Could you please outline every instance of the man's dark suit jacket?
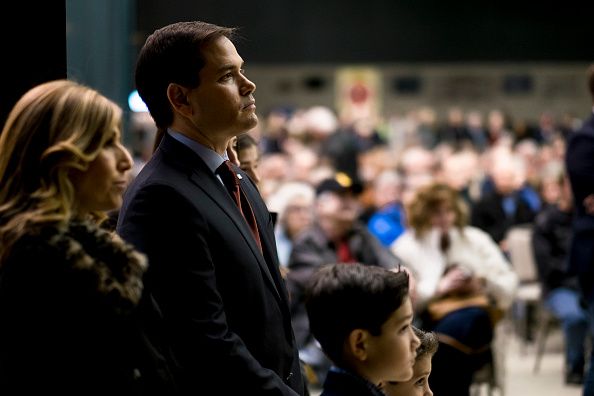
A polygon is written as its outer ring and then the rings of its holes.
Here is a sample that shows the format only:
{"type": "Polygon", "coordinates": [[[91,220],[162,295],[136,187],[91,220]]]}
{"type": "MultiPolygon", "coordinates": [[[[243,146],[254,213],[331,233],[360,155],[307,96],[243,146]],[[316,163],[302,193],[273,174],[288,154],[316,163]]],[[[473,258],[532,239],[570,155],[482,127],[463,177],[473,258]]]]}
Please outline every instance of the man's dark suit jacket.
{"type": "Polygon", "coordinates": [[[503,208],[503,196],[495,192],[491,192],[476,203],[472,209],[471,216],[471,224],[476,227],[481,229],[488,233],[497,244],[505,239],[507,231],[515,225],[530,223],[534,220],[535,214],[524,200],[516,194],[515,198],[516,208],[515,214],[511,217],[507,217],[503,208]]]}
{"type": "Polygon", "coordinates": [[[594,216],[587,213],[583,204],[584,199],[589,195],[594,194],[594,113],[582,126],[579,130],[570,135],[567,146],[565,163],[568,175],[570,179],[575,206],[575,215],[573,225],[573,235],[569,255],[569,268],[571,272],[578,274],[585,292],[590,292],[594,287],[594,216]]]}
{"type": "Polygon", "coordinates": [[[226,395],[296,395],[305,393],[292,331],[286,290],[279,272],[271,216],[251,179],[236,166],[236,172],[242,175],[241,184],[253,208],[259,229],[263,253],[259,249],[247,224],[219,179],[210,171],[202,159],[190,149],[166,133],[158,150],[128,188],[120,214],[117,232],[149,257],[149,264],[139,318],[150,352],[142,374],[153,391],[164,386],[167,394],[226,395]]]}

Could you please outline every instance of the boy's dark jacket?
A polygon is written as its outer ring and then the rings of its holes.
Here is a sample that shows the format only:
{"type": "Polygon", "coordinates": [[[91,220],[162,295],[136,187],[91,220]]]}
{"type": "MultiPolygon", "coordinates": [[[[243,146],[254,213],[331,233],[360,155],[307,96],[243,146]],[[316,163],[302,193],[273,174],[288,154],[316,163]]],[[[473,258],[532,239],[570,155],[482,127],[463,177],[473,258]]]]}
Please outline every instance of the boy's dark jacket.
{"type": "Polygon", "coordinates": [[[385,396],[385,394],[378,388],[363,378],[340,369],[332,368],[328,373],[324,384],[324,388],[321,396],[385,396]]]}

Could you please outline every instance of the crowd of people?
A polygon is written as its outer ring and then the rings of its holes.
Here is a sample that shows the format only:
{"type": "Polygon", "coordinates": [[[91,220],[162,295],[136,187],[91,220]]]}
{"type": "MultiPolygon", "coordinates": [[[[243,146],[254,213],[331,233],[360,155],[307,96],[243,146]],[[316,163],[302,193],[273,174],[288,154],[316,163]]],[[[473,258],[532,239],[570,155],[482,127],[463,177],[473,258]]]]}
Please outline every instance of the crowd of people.
{"type": "MultiPolygon", "coordinates": [[[[585,395],[594,395],[594,375],[586,374],[586,342],[593,316],[594,144],[591,118],[581,126],[556,123],[546,112],[535,129],[518,124],[509,129],[502,112],[493,109],[484,127],[479,113],[452,108],[445,124],[439,128],[429,107],[410,114],[406,120],[352,119],[321,106],[305,110],[276,108],[258,122],[254,93],[257,85],[244,74],[244,61],[234,46],[234,29],[196,21],[171,24],[155,31],[142,47],[135,67],[136,86],[155,123],[154,150],[138,168],[121,142],[122,110],[95,90],[70,80],[52,81],[32,88],[14,105],[0,136],[0,393],[104,394],[114,390],[131,394],[305,395],[320,387],[324,396],[371,395],[468,395],[474,374],[491,358],[494,328],[513,304],[518,278],[509,260],[508,232],[519,224],[533,228],[533,247],[543,288],[543,301],[562,322],[566,341],[566,383],[585,384],[585,395]]],[[[594,72],[591,68],[588,81],[594,99],[594,72]]]]}

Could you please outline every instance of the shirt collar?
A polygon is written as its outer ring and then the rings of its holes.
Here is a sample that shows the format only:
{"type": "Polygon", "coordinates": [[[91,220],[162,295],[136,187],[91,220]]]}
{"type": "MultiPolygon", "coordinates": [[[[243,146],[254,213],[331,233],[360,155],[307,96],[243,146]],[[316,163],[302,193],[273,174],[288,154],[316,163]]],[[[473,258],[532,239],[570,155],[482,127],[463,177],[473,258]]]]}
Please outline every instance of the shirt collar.
{"type": "Polygon", "coordinates": [[[346,370],[342,368],[335,366],[330,367],[330,371],[349,377],[365,386],[369,390],[371,395],[376,396],[385,396],[385,393],[376,385],[364,378],[352,372],[346,370]]]}
{"type": "Polygon", "coordinates": [[[169,128],[167,132],[168,132],[170,136],[179,142],[183,144],[189,148],[199,156],[206,164],[210,170],[214,173],[219,166],[226,160],[228,160],[227,152],[222,156],[215,151],[191,139],[185,135],[179,132],[169,128]]]}

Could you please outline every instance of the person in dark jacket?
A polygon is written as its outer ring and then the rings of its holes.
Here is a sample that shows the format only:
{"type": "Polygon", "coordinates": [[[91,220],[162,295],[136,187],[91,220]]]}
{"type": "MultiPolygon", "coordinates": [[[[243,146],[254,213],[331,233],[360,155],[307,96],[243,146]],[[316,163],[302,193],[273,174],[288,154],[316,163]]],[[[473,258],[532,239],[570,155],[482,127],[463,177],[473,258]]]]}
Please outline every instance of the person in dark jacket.
{"type": "Polygon", "coordinates": [[[144,278],[145,290],[140,306],[138,320],[153,357],[159,362],[159,370],[150,374],[153,379],[169,388],[161,394],[177,394],[285,396],[304,395],[306,391],[292,329],[286,288],[280,273],[275,241],[273,220],[253,180],[231,161],[227,149],[233,138],[255,127],[258,122],[254,94],[256,86],[245,74],[243,60],[232,41],[234,29],[197,21],[175,23],[156,30],[146,41],[140,52],[136,66],[135,79],[140,96],[146,103],[157,126],[157,149],[126,191],[117,226],[117,233],[147,255],[150,265],[144,278]]]}
{"type": "Polygon", "coordinates": [[[585,362],[585,348],[588,331],[589,321],[587,314],[581,305],[577,276],[568,273],[567,260],[572,231],[573,213],[572,199],[568,181],[562,173],[557,176],[557,181],[561,187],[561,193],[558,203],[545,206],[535,219],[532,236],[532,246],[542,288],[542,297],[547,307],[562,323],[565,341],[565,382],[569,384],[579,384],[583,382],[585,362]]]}
{"type": "MultiPolygon", "coordinates": [[[[573,234],[569,254],[569,270],[577,275],[580,281],[580,291],[588,305],[590,320],[594,320],[594,114],[590,114],[579,130],[570,135],[568,140],[565,161],[567,171],[571,184],[574,199],[575,215],[573,223],[573,234]]],[[[591,354],[590,368],[585,381],[584,396],[594,396],[594,354],[591,354]]],[[[588,85],[591,96],[594,100],[594,64],[588,68],[588,85]]]]}
{"type": "Polygon", "coordinates": [[[10,114],[0,137],[0,291],[0,394],[5,395],[44,394],[77,395],[138,394],[142,392],[142,375],[137,365],[139,337],[132,320],[143,287],[142,276],[146,266],[146,258],[116,236],[99,227],[96,220],[107,216],[103,212],[119,207],[132,163],[131,157],[120,142],[121,108],[94,90],[66,80],[57,80],[34,87],[17,102],[10,114]]]}
{"type": "Polygon", "coordinates": [[[522,194],[522,189],[525,170],[525,165],[520,158],[507,154],[502,154],[493,158],[494,165],[491,173],[494,189],[481,197],[474,205],[471,212],[471,225],[481,229],[489,234],[494,241],[499,244],[503,251],[507,251],[505,237],[511,227],[521,224],[532,223],[537,212],[529,203],[522,194]]]}

